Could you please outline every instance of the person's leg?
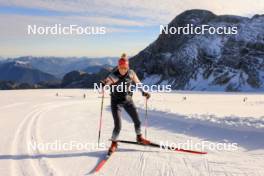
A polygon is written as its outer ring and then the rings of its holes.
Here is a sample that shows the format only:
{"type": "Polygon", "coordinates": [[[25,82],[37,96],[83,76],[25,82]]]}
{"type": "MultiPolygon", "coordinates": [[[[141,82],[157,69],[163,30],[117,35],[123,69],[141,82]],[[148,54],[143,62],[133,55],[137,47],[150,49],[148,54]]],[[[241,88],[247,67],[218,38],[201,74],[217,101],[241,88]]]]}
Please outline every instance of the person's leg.
{"type": "Polygon", "coordinates": [[[124,104],[124,108],[126,111],[130,116],[134,124],[136,134],[139,135],[141,135],[141,124],[138,113],[136,109],[136,107],[132,99],[130,100],[125,103],[124,104]]]}
{"type": "Polygon", "coordinates": [[[117,102],[112,100],[111,103],[111,109],[114,122],[114,128],[112,134],[112,138],[110,138],[114,141],[116,141],[119,135],[121,128],[121,105],[117,103],[119,102],[117,102]]]}
{"type": "Polygon", "coordinates": [[[143,138],[141,132],[141,123],[139,118],[138,113],[136,109],[135,105],[132,99],[131,98],[128,102],[127,100],[125,104],[124,102],[124,108],[128,114],[129,114],[132,119],[134,123],[135,129],[135,131],[137,135],[137,142],[141,144],[147,145],[150,144],[150,141],[143,138]]]}

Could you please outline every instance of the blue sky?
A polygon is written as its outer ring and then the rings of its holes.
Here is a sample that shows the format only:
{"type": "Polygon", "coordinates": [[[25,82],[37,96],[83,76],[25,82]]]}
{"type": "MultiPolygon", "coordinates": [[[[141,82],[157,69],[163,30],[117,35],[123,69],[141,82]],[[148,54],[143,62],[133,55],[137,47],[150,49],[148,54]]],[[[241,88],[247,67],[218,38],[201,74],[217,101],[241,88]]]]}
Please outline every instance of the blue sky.
{"type": "Polygon", "coordinates": [[[152,0],[114,0],[116,1],[108,0],[0,0],[0,39],[0,56],[8,57],[12,57],[28,55],[39,56],[84,56],[93,57],[118,56],[124,52],[131,56],[136,54],[146,47],[158,37],[160,24],[167,24],[176,16],[186,10],[193,9],[204,9],[209,10],[217,14],[230,14],[246,16],[251,16],[255,14],[264,14],[264,0],[217,0],[213,1],[207,0],[193,0],[168,0],[164,1],[152,0]],[[35,24],[41,26],[59,24],[65,25],[76,24],[83,26],[105,26],[108,30],[105,35],[95,35],[67,36],[63,35],[51,36],[31,36],[27,35],[27,25],[33,25],[35,24]]]}

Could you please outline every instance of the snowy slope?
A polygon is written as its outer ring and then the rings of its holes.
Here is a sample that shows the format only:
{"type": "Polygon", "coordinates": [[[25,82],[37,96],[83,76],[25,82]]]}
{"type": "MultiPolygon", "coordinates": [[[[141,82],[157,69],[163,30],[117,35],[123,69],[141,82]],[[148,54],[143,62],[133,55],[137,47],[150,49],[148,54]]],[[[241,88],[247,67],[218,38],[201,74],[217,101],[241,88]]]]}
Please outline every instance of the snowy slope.
{"type": "MultiPolygon", "coordinates": [[[[159,176],[164,175],[168,176],[203,175],[264,175],[264,115],[263,111],[264,105],[264,94],[223,93],[191,92],[174,92],[166,94],[153,93],[149,103],[148,138],[155,142],[166,141],[173,143],[190,141],[197,143],[207,140],[210,144],[223,143],[238,143],[238,148],[232,151],[228,150],[222,151],[206,149],[207,155],[198,155],[166,151],[162,152],[158,149],[126,144],[119,144],[119,152],[115,152],[99,173],[94,175],[103,175],[109,176],[120,175],[146,175],[159,176]]],[[[97,148],[97,135],[101,100],[99,95],[91,90],[32,90],[0,91],[0,108],[1,112],[0,121],[1,138],[0,153],[0,175],[7,176],[12,175],[16,176],[25,175],[61,175],[65,176],[72,175],[93,175],[93,170],[102,157],[109,144],[113,123],[109,106],[109,96],[105,100],[103,118],[103,127],[101,139],[101,148],[97,148]],[[39,148],[38,150],[28,147],[28,143],[48,144],[56,141],[61,144],[77,143],[82,144],[91,144],[86,148],[75,148],[64,150],[39,148]],[[84,93],[88,95],[86,99],[82,98],[84,93]]],[[[124,112],[120,139],[135,140],[135,136],[132,122],[124,112]]],[[[137,93],[134,97],[143,123],[144,121],[144,99],[137,93]]]]}

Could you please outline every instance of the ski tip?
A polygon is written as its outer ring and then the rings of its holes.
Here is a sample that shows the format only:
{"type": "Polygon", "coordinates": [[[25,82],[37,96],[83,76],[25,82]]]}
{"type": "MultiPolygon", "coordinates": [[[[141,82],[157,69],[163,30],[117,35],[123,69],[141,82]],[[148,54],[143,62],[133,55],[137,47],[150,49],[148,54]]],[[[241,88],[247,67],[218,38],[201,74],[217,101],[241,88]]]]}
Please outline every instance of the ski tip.
{"type": "Polygon", "coordinates": [[[94,170],[95,173],[100,171],[100,170],[106,162],[111,155],[113,153],[107,153],[107,154],[104,159],[100,161],[94,170]]]}
{"type": "Polygon", "coordinates": [[[204,154],[202,155],[207,154],[209,153],[206,152],[194,152],[197,154],[204,154]]]}
{"type": "Polygon", "coordinates": [[[101,161],[95,169],[95,173],[99,171],[105,163],[107,161],[105,159],[101,161]]]}

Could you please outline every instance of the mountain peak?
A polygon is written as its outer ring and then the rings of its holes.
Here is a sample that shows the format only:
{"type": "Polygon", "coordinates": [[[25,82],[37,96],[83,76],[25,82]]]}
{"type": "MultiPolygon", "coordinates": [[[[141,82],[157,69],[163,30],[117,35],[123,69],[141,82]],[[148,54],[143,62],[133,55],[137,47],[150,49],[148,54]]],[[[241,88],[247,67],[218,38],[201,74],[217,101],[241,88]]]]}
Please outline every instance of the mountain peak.
{"type": "Polygon", "coordinates": [[[251,91],[264,90],[264,30],[264,19],[260,14],[251,18],[229,15],[222,15],[218,16],[209,11],[195,9],[186,11],[177,16],[169,23],[168,27],[183,27],[190,23],[194,26],[207,25],[214,28],[221,27],[237,27],[237,34],[211,34],[207,33],[201,34],[168,34],[162,33],[154,42],[131,59],[131,65],[143,80],[151,77],[160,78],[146,81],[151,84],[171,84],[174,89],[195,90],[210,90],[233,91],[251,91]]]}
{"type": "Polygon", "coordinates": [[[206,23],[213,18],[217,17],[216,16],[215,14],[209,11],[205,10],[197,9],[192,9],[194,10],[189,10],[185,11],[174,18],[169,24],[169,26],[183,26],[187,24],[192,24],[196,25],[204,23],[206,23]]]}

